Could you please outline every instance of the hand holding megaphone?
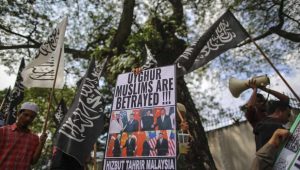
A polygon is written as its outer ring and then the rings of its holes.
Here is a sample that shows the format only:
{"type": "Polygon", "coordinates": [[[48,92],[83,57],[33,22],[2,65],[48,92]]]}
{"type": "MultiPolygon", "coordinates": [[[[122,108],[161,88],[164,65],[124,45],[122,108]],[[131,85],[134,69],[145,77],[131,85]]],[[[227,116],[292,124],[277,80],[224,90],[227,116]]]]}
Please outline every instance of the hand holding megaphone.
{"type": "Polygon", "coordinates": [[[267,86],[268,84],[269,86],[270,81],[269,83],[269,78],[265,76],[257,76],[259,77],[254,77],[249,80],[249,81],[245,84],[249,87],[253,89],[256,88],[263,88],[267,86]]]}
{"type": "Polygon", "coordinates": [[[240,80],[232,77],[229,81],[229,88],[232,95],[237,98],[242,92],[250,88],[263,88],[271,83],[270,82],[270,81],[266,74],[262,76],[258,76],[254,77],[249,80],[240,80]]]}

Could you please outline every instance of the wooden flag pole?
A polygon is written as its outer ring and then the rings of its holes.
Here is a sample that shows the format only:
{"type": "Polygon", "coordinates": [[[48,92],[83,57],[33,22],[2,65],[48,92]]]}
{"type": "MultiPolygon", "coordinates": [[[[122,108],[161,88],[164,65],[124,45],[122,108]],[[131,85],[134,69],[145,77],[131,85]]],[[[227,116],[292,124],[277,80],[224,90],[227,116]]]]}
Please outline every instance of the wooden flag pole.
{"type": "Polygon", "coordinates": [[[293,94],[297,99],[300,103],[300,99],[299,97],[295,92],[290,86],[288,83],[283,77],[278,70],[270,60],[267,56],[258,45],[252,38],[250,35],[249,36],[251,40],[263,56],[268,62],[275,71],[287,86],[293,94]]]}
{"type": "Polygon", "coordinates": [[[54,95],[54,91],[57,77],[58,71],[59,66],[61,57],[62,49],[61,47],[60,49],[58,61],[57,67],[56,68],[54,80],[50,95],[48,99],[48,106],[47,113],[45,119],[44,125],[43,128],[42,133],[45,133],[47,128],[47,125],[49,117],[50,111],[52,100],[52,96],[54,95]]]}

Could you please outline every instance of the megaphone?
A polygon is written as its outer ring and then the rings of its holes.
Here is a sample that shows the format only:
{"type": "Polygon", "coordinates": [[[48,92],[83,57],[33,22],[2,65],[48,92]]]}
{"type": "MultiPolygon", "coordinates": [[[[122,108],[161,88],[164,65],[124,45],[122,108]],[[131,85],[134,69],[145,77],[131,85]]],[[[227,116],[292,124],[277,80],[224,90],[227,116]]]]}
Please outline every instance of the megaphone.
{"type": "MultiPolygon", "coordinates": [[[[232,77],[229,80],[229,89],[231,93],[234,97],[238,98],[241,93],[249,88],[248,84],[247,86],[249,80],[240,80],[236,78],[232,77]]],[[[254,78],[251,78],[256,80],[256,84],[258,87],[270,85],[270,81],[267,75],[263,75],[263,76],[252,77],[254,78]]]]}

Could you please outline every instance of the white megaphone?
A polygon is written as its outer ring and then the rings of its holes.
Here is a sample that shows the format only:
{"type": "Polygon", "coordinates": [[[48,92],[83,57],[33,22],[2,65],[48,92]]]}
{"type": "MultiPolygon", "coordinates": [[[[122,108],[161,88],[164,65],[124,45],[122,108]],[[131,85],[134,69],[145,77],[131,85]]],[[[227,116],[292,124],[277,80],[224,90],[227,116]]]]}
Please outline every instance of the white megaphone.
{"type": "MultiPolygon", "coordinates": [[[[229,80],[229,89],[232,95],[237,98],[241,93],[249,88],[248,84],[249,80],[240,80],[233,77],[232,76],[229,80]]],[[[270,81],[267,75],[263,75],[263,76],[252,77],[254,78],[251,78],[256,80],[256,84],[258,87],[270,85],[270,81]]]]}

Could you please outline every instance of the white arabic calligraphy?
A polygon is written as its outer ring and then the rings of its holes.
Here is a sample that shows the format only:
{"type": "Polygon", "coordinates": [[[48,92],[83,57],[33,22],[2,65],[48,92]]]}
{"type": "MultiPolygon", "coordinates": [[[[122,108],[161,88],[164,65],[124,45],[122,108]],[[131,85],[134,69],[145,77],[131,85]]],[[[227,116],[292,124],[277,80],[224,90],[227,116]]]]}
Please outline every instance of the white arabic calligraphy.
{"type": "Polygon", "coordinates": [[[200,53],[196,59],[195,62],[197,62],[202,59],[203,59],[209,55],[211,51],[215,51],[219,49],[219,47],[220,47],[233,40],[236,36],[237,35],[233,32],[230,32],[231,30],[230,26],[228,22],[224,20],[222,20],[219,25],[216,29],[215,34],[213,34],[207,43],[202,49],[200,53]]]}
{"type": "Polygon", "coordinates": [[[93,71],[90,76],[92,78],[86,78],[82,88],[79,100],[78,106],[72,114],[66,121],[62,126],[59,131],[59,133],[63,134],[69,138],[74,140],[78,142],[80,142],[84,141],[86,137],[85,133],[88,127],[89,128],[90,128],[94,126],[94,120],[99,119],[102,115],[103,111],[102,100],[103,102],[103,97],[97,88],[99,77],[98,79],[99,72],[103,69],[99,67],[98,68],[94,68],[93,71]]]}

